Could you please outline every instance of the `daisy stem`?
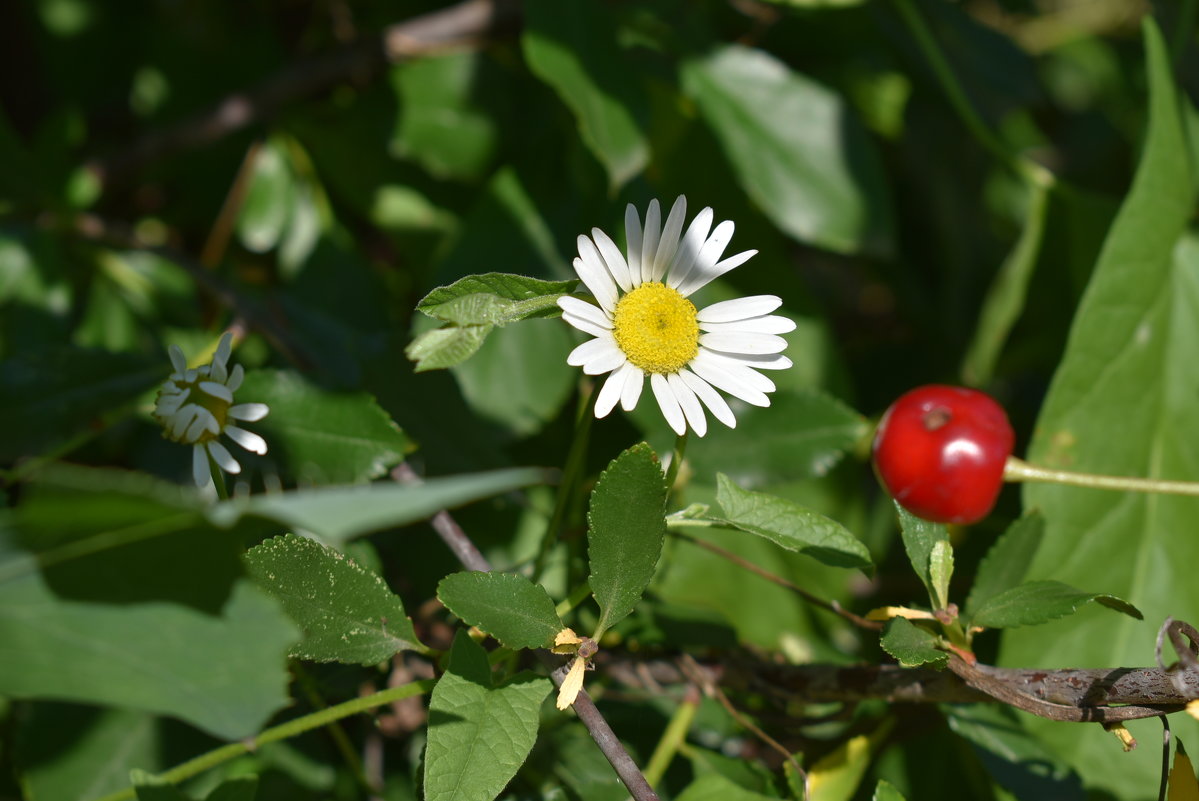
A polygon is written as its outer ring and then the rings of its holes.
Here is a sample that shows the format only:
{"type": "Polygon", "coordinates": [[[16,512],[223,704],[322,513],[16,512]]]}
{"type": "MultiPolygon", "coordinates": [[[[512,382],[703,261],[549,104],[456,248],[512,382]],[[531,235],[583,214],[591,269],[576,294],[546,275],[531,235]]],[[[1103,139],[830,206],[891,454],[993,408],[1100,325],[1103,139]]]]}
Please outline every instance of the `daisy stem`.
{"type": "Polygon", "coordinates": [[[212,457],[208,454],[208,462],[210,470],[219,500],[228,500],[229,496],[223,472],[212,457]]]}
{"type": "Polygon", "coordinates": [[[1028,482],[1033,481],[1062,484],[1079,487],[1149,493],[1199,496],[1199,483],[1186,481],[1156,479],[1139,477],[1099,475],[1037,467],[1014,457],[1009,457],[1004,468],[1004,480],[1012,482],[1028,482]]]}
{"type": "Polygon", "coordinates": [[[688,439],[688,431],[686,431],[677,437],[671,461],[666,474],[666,483],[668,491],[673,489],[683,460],[688,439]]]}
{"type": "Polygon", "coordinates": [[[591,424],[594,417],[594,405],[596,394],[593,388],[585,388],[580,400],[574,436],[564,467],[562,479],[555,500],[555,506],[545,532],[533,568],[532,581],[538,581],[545,569],[546,563],[555,543],[582,473],[591,424]]]}

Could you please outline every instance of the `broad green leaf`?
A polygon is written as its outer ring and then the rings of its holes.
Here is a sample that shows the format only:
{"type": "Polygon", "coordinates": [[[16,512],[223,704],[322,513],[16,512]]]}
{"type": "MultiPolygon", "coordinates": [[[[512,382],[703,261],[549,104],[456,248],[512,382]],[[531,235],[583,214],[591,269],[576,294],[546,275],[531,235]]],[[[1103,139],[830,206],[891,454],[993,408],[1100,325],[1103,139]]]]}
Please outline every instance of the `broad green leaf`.
{"type": "Polygon", "coordinates": [[[0,463],[13,463],[20,457],[37,455],[78,435],[86,433],[89,427],[107,424],[128,413],[129,404],[169,375],[171,368],[165,351],[160,360],[131,354],[58,346],[40,350],[19,352],[0,362],[0,463]]]}
{"type": "Polygon", "coordinates": [[[872,797],[872,801],[906,801],[903,795],[892,785],[884,780],[879,780],[872,797]]]}
{"type": "Polygon", "coordinates": [[[489,472],[430,479],[420,484],[402,485],[388,482],[362,486],[307,489],[237,498],[214,505],[207,512],[210,520],[222,527],[232,526],[245,516],[262,517],[288,527],[300,528],[335,546],[353,537],[387,528],[402,526],[428,518],[441,510],[466,504],[544,481],[544,472],[536,468],[510,468],[489,472]]]}
{"type": "Polygon", "coordinates": [[[249,185],[237,222],[237,235],[244,247],[254,252],[264,253],[273,249],[280,241],[291,215],[295,189],[295,182],[285,146],[281,140],[273,139],[257,148],[249,185]]]}
{"type": "Polygon", "coordinates": [[[499,131],[496,119],[478,106],[476,95],[479,71],[492,68],[480,53],[472,51],[407,60],[392,68],[391,79],[400,107],[389,148],[391,155],[416,161],[437,178],[473,179],[482,175],[495,152],[499,131]]]}
{"type": "Polygon", "coordinates": [[[954,564],[953,549],[947,540],[940,540],[934,543],[930,559],[929,574],[934,593],[935,608],[942,609],[948,607],[949,591],[949,586],[953,571],[954,564]]]}
{"type": "Polygon", "coordinates": [[[588,517],[588,555],[590,566],[589,585],[602,612],[593,636],[596,640],[609,628],[630,613],[653,576],[661,551],[666,528],[664,514],[667,490],[658,457],[648,445],[641,443],[625,451],[613,461],[601,475],[592,493],[588,517]]]}
{"type": "Polygon", "coordinates": [[[1011,330],[1022,313],[1025,304],[1029,282],[1037,264],[1044,236],[1049,207],[1049,186],[1036,181],[1028,186],[1029,200],[1023,229],[1013,249],[999,269],[983,303],[973,338],[969,346],[961,371],[964,383],[973,386],[984,386],[991,380],[996,362],[1011,330]]]}
{"type": "Polygon", "coordinates": [[[940,708],[953,732],[969,741],[983,764],[996,782],[1022,801],[1036,801],[1040,799],[1053,799],[1057,801],[1082,801],[1085,797],[1080,777],[1026,728],[1021,717],[1011,709],[1000,705],[970,704],[966,705],[944,705],[940,708]]]}
{"type": "Polygon", "coordinates": [[[428,741],[424,758],[424,801],[491,801],[501,792],[524,762],[536,739],[541,705],[552,686],[549,679],[523,674],[498,687],[493,687],[486,652],[462,630],[455,637],[447,670],[434,689],[429,704],[428,741]]]}
{"type": "Polygon", "coordinates": [[[930,602],[935,606],[937,602],[937,592],[930,573],[930,562],[936,543],[949,540],[946,528],[943,524],[929,522],[913,515],[896,503],[904,546],[914,570],[928,591],[930,602]]]}
{"type": "Polygon", "coordinates": [[[565,627],[556,611],[554,602],[543,588],[520,575],[503,573],[460,572],[445,577],[438,585],[437,596],[447,608],[469,625],[476,626],[494,637],[509,649],[552,647],[555,635],[565,627]]]}
{"type": "Polygon", "coordinates": [[[761,794],[739,786],[723,775],[718,773],[708,773],[699,777],[684,789],[682,793],[676,797],[676,801],[769,801],[775,797],[761,794]]]}
{"type": "Polygon", "coordinates": [[[320,388],[293,370],[257,370],[248,372],[236,396],[237,402],[258,402],[267,404],[271,411],[264,419],[244,425],[266,438],[271,458],[287,465],[287,473],[303,484],[333,484],[356,483],[376,478],[401,461],[413,445],[370,394],[362,392],[334,392],[320,388]]]}
{"type": "Polygon", "coordinates": [[[808,769],[808,795],[806,801],[850,801],[855,795],[874,756],[893,726],[894,718],[886,718],[871,733],[858,735],[850,738],[833,751],[824,756],[808,769]]]}
{"type": "MultiPolygon", "coordinates": [[[[556,730],[544,745],[553,749],[544,758],[548,758],[554,774],[582,801],[628,801],[629,792],[608,761],[582,727],[564,727],[556,730]]],[[[537,754],[543,753],[539,747],[537,754]]]]}
{"type": "Polygon", "coordinates": [[[887,621],[880,642],[883,649],[905,667],[915,667],[927,664],[937,668],[944,667],[949,655],[936,647],[937,639],[932,633],[900,616],[887,621]]]}
{"type": "Polygon", "coordinates": [[[288,703],[286,653],[299,634],[276,602],[246,580],[239,580],[219,616],[174,603],[107,604],[63,599],[52,592],[40,575],[32,575],[0,584],[0,694],[18,698],[50,698],[126,707],[176,716],[218,737],[234,739],[254,734],[275,711],[288,703]]]}
{"type": "Polygon", "coordinates": [[[1194,769],[1183,745],[1182,741],[1178,739],[1173,763],[1168,777],[1166,801],[1199,801],[1199,786],[1194,769]]]}
{"type": "Polygon", "coordinates": [[[405,350],[405,355],[416,363],[415,370],[419,372],[436,369],[443,369],[462,363],[476,353],[494,327],[492,324],[459,326],[453,323],[425,332],[415,338],[405,350]]]}
{"type": "Polygon", "coordinates": [[[432,290],[417,305],[418,310],[436,319],[461,325],[502,324],[532,317],[560,316],[561,312],[557,304],[558,298],[573,291],[578,285],[578,281],[547,281],[519,275],[499,273],[486,273],[467,276],[449,285],[432,290]]]}
{"type": "Polygon", "coordinates": [[[1029,582],[999,593],[980,604],[971,617],[971,624],[991,628],[1008,628],[1039,624],[1072,614],[1082,605],[1092,601],[1139,620],[1143,619],[1141,612],[1128,602],[1109,594],[1083,592],[1058,581],[1044,580],[1029,582]]]}
{"type": "MultiPolygon", "coordinates": [[[[1179,109],[1181,99],[1172,82],[1170,63],[1158,29],[1149,17],[1144,22],[1149,84],[1149,124],[1134,182],[1111,228],[1073,322],[1066,349],[1037,421],[1027,457],[1032,464],[1106,474],[1188,479],[1199,478],[1199,440],[1189,434],[1199,430],[1199,279],[1199,237],[1184,233],[1195,209],[1194,187],[1179,109]]],[[[1194,565],[1199,563],[1199,539],[1188,535],[1199,515],[1199,499],[1098,491],[1032,483],[1024,488],[1024,507],[1041,509],[1046,521],[1044,540],[1028,574],[1082,586],[1097,586],[1136,603],[1147,622],[1083,613],[1065,623],[1005,633],[1001,660],[1004,664],[1043,667],[1139,665],[1147,661],[1160,620],[1181,610],[1199,608],[1199,583],[1194,580],[1194,565]]],[[[1064,732],[1050,724],[1033,723],[1035,729],[1094,786],[1122,799],[1141,798],[1158,780],[1156,764],[1111,759],[1110,735],[1099,731],[1064,732]]]]}
{"type": "Polygon", "coordinates": [[[393,594],[380,576],[360,566],[341,553],[312,540],[289,534],[269,539],[249,550],[244,557],[250,576],[264,589],[280,601],[287,612],[303,631],[304,637],[292,650],[292,656],[312,661],[370,665],[381,663],[402,650],[424,651],[415,634],[400,597],[393,594]]]}
{"type": "Polygon", "coordinates": [[[612,10],[593,0],[576,0],[568,5],[551,0],[531,0],[524,5],[523,52],[532,72],[552,87],[575,114],[583,141],[607,170],[611,187],[616,189],[640,173],[649,162],[650,150],[643,128],[647,103],[641,91],[637,73],[630,68],[626,54],[619,48],[611,18],[612,10]]]}
{"type": "Polygon", "coordinates": [[[1044,518],[1035,510],[1012,523],[994,544],[980,563],[972,588],[966,601],[964,611],[968,616],[980,605],[999,593],[1019,585],[1023,581],[1040,545],[1044,528],[1044,518]]]}
{"type": "Polygon", "coordinates": [[[226,779],[206,796],[205,801],[254,801],[257,794],[258,776],[239,776],[226,779]]]}
{"type": "Polygon", "coordinates": [[[872,567],[871,557],[865,545],[837,522],[812,510],[778,497],[762,493],[742,490],[725,475],[717,474],[717,500],[726,515],[721,522],[764,538],[787,550],[803,554],[830,566],[866,569],[872,567]]]}
{"type": "Polygon", "coordinates": [[[682,76],[685,90],[697,103],[706,122],[721,143],[743,189],[780,229],[799,240],[842,253],[887,252],[892,246],[892,219],[881,163],[869,137],[844,100],[832,90],[790,69],[786,64],[767,52],[739,45],[724,45],[683,63],[682,76]]]}
{"type": "Polygon", "coordinates": [[[865,436],[867,425],[863,417],[832,396],[814,390],[801,392],[781,388],[771,399],[770,414],[738,415],[736,430],[714,425],[705,437],[689,444],[687,458],[695,473],[706,477],[722,471],[746,487],[784,480],[823,477],[865,436]]]}
{"type": "Polygon", "coordinates": [[[155,716],[135,710],[44,702],[27,704],[19,721],[15,722],[13,760],[18,778],[29,799],[79,799],[87,801],[121,790],[129,785],[129,771],[135,767],[157,770],[164,766],[160,758],[161,737],[159,721],[155,716]]]}

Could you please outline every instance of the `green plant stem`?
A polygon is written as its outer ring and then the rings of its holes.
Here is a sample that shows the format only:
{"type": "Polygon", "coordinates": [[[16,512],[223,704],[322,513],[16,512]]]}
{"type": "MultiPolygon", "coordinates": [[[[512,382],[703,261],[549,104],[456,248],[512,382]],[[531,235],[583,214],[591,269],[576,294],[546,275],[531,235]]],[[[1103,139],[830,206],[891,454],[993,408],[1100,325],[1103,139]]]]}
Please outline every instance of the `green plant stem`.
{"type": "MultiPolygon", "coordinates": [[[[258,735],[239,742],[225,745],[183,763],[160,774],[157,778],[172,784],[177,784],[236,757],[250,752],[266,744],[290,738],[348,716],[431,691],[437,681],[432,679],[413,682],[355,699],[324,709],[265,730],[258,735]]],[[[135,798],[135,788],[129,786],[123,790],[104,796],[96,801],[124,801],[135,798]]]]}
{"type": "Polygon", "coordinates": [[[676,709],[655,748],[644,771],[645,778],[651,786],[658,786],[674,757],[684,743],[696,716],[700,698],[693,686],[676,709]]]}
{"type": "Polygon", "coordinates": [[[572,498],[580,480],[587,448],[591,424],[594,417],[593,411],[596,393],[593,389],[588,389],[580,401],[574,436],[567,456],[562,478],[555,501],[555,506],[540,545],[539,551],[534,564],[531,578],[535,582],[539,580],[545,569],[548,558],[556,542],[572,498]]]}
{"type": "Polygon", "coordinates": [[[588,583],[584,581],[575,588],[566,599],[557,604],[555,611],[560,617],[567,614],[583,601],[591,595],[591,590],[588,583]]]}
{"type": "Polygon", "coordinates": [[[973,137],[986,149],[1016,173],[1029,182],[1051,187],[1056,184],[1056,177],[1044,167],[1014,153],[993,133],[972,106],[966,94],[928,27],[911,0],[894,0],[894,4],[947,96],[949,102],[973,137]]]}
{"type": "Polygon", "coordinates": [[[1034,482],[1054,483],[1086,488],[1161,494],[1199,496],[1199,483],[1195,482],[1132,477],[1099,475],[1036,467],[1014,457],[1009,457],[1004,468],[1004,480],[1014,482],[1034,482]]]}
{"type": "Polygon", "coordinates": [[[688,437],[688,432],[686,431],[677,437],[671,461],[666,476],[666,483],[668,491],[673,489],[684,458],[688,437]]]}
{"type": "Polygon", "coordinates": [[[222,501],[229,499],[229,496],[224,474],[210,454],[205,450],[213,482],[216,488],[218,499],[222,501]]]}
{"type": "MultiPolygon", "coordinates": [[[[381,788],[373,787],[364,772],[362,762],[341,725],[336,721],[331,721],[326,728],[347,765],[362,789],[369,795],[378,793],[381,788]]],[[[328,709],[328,704],[320,694],[312,677],[298,661],[293,660],[291,665],[300,687],[310,704],[318,710],[328,709]]]]}

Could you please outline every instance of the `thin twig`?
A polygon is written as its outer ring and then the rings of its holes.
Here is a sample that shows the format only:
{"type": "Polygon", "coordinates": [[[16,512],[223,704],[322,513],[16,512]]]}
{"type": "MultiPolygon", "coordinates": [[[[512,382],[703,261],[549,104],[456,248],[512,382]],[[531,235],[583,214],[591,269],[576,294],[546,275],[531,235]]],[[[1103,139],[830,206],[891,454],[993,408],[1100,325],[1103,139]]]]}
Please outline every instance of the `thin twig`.
{"type": "Polygon", "coordinates": [[[836,601],[827,601],[807,591],[784,578],[770,572],[734,553],[712,543],[695,537],[680,531],[671,529],[669,534],[706,550],[777,585],[785,588],[795,593],[811,604],[837,615],[863,629],[874,631],[881,631],[884,624],[878,621],[872,621],[846,610],[836,601]]]}

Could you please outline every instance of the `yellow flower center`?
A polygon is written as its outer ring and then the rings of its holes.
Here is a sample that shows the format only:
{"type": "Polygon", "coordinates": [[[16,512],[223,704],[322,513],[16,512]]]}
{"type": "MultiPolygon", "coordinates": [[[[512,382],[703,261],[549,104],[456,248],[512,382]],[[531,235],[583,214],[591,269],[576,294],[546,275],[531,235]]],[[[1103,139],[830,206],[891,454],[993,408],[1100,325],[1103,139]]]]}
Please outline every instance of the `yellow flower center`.
{"type": "Polygon", "coordinates": [[[648,373],[673,374],[688,364],[697,355],[699,332],[696,307],[678,291],[661,283],[653,282],[643,284],[622,297],[617,304],[614,315],[614,337],[619,347],[631,363],[648,373]]]}

